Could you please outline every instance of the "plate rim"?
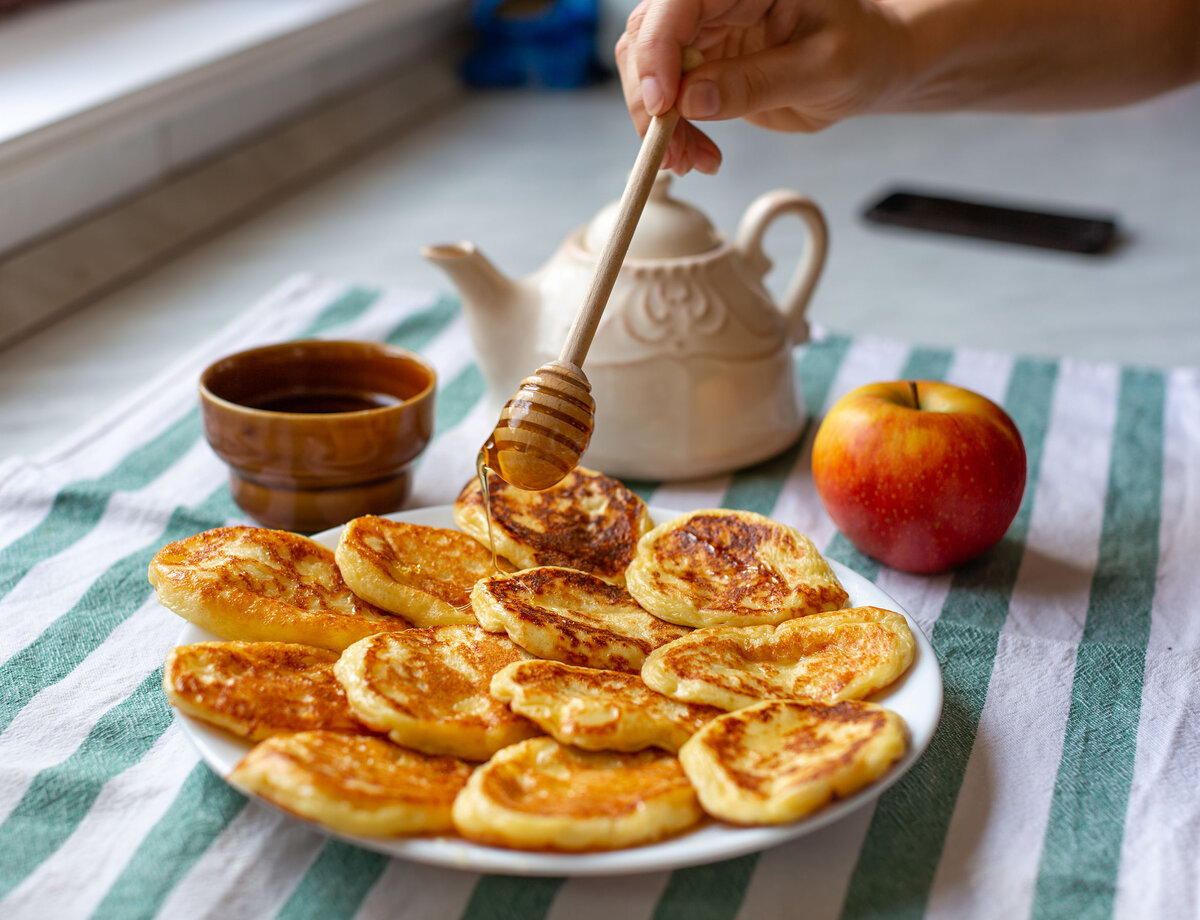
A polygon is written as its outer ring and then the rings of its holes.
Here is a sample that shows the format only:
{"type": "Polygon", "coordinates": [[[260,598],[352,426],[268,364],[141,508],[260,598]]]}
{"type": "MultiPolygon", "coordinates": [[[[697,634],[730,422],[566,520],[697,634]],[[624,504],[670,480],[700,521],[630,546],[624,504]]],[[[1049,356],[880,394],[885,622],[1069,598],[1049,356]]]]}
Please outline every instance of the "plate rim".
{"type": "MultiPolygon", "coordinates": [[[[914,663],[900,681],[870,699],[884,703],[906,691],[931,696],[916,722],[902,711],[910,742],[905,754],[880,778],[849,797],[832,802],[812,815],[781,826],[735,827],[710,819],[698,828],[660,842],[616,850],[581,853],[526,851],[487,846],[451,836],[420,836],[397,838],[373,838],[344,833],[283,809],[230,783],[227,774],[253,745],[172,707],[187,739],[209,769],[223,781],[257,803],[281,812],[325,835],[381,854],[429,865],[475,872],[525,876],[564,877],[612,876],[671,870],[734,858],[777,846],[819,830],[876,800],[912,768],[928,746],[940,720],[945,695],[941,670],[927,636],[907,611],[878,585],[846,566],[825,557],[852,597],[863,592],[876,593],[888,603],[871,603],[900,613],[907,620],[917,648],[914,663]]],[[[380,517],[453,528],[452,505],[436,505],[389,513],[380,517]]],[[[176,645],[220,638],[185,620],[176,645]]],[[[688,512],[651,505],[647,507],[652,520],[658,525],[688,512]]],[[[344,525],[338,525],[309,537],[333,549],[344,525]]]]}

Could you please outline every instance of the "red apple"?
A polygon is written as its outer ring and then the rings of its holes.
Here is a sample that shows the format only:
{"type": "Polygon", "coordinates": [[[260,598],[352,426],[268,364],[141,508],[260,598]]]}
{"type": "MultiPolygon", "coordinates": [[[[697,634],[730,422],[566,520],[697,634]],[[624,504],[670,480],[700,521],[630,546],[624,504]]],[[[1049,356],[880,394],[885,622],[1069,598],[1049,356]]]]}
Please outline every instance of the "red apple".
{"type": "Polygon", "coordinates": [[[980,555],[1000,540],[1014,518],[1022,498],[1028,465],[1020,432],[1005,411],[987,398],[960,387],[937,381],[879,382],[856,388],[836,402],[822,422],[814,442],[812,468],[816,487],[827,512],[846,538],[861,551],[894,568],[916,573],[940,573],[980,555]]]}

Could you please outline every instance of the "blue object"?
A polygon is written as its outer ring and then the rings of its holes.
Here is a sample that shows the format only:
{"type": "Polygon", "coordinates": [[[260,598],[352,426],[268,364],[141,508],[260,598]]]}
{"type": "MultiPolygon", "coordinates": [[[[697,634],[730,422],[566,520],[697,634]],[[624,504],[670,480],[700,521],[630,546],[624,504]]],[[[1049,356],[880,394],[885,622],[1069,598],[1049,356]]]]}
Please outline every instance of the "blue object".
{"type": "Polygon", "coordinates": [[[511,87],[531,85],[560,89],[577,88],[586,85],[602,73],[595,51],[598,17],[598,0],[479,0],[472,8],[471,21],[477,33],[478,43],[463,63],[463,77],[470,85],[511,87]]]}

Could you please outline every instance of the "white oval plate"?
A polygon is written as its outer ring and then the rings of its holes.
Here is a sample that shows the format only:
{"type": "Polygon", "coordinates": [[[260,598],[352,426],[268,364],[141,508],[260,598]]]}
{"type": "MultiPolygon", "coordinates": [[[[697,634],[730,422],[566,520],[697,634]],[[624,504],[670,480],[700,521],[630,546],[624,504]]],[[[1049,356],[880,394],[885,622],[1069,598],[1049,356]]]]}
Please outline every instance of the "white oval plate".
{"type": "MultiPolygon", "coordinates": [[[[943,692],[940,668],[928,640],[911,618],[890,596],[862,576],[831,559],[830,563],[849,594],[848,606],[875,606],[900,612],[906,617],[917,644],[913,665],[902,679],[871,699],[902,715],[908,727],[910,743],[906,754],[879,780],[848,798],[837,801],[806,818],[781,826],[745,828],[710,822],[684,835],[655,844],[607,852],[568,854],[518,851],[479,845],[455,837],[371,838],[340,834],[313,823],[320,831],[373,851],[428,864],[485,873],[537,876],[602,876],[666,870],[719,861],[770,848],[819,829],[876,799],[912,766],[929,744],[941,714],[943,692]]],[[[177,711],[184,731],[208,767],[225,779],[252,745],[177,711]]],[[[438,506],[387,515],[395,519],[432,526],[455,528],[451,506],[438,506]]],[[[177,640],[180,645],[218,638],[188,623],[177,640]]],[[[312,537],[330,548],[335,547],[342,528],[336,527],[312,537]]],[[[679,512],[652,507],[649,514],[657,524],[678,516],[679,512]]]]}

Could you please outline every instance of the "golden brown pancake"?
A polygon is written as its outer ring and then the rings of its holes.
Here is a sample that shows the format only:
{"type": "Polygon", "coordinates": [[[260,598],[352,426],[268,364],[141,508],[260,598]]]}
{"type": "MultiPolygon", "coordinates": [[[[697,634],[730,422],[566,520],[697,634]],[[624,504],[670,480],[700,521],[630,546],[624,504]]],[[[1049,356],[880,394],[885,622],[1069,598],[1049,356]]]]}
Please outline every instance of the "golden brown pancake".
{"type": "Polygon", "coordinates": [[[874,704],[854,700],[830,704],[812,701],[767,701],[714,718],[698,731],[681,748],[678,756],[706,811],[718,819],[740,825],[782,824],[806,816],[838,797],[846,797],[879,778],[904,753],[907,743],[905,726],[897,714],[874,704]]]}
{"type": "MultiPolygon", "coordinates": [[[[555,486],[540,492],[525,491],[511,486],[492,473],[488,476],[495,549],[519,569],[541,566],[563,566],[589,572],[615,584],[624,584],[624,573],[640,537],[652,526],[643,500],[617,480],[579,466],[555,486]]],[[[459,527],[485,545],[490,547],[487,518],[477,477],[473,477],[464,487],[454,504],[454,518],[459,527]]]]}
{"type": "Polygon", "coordinates": [[[167,654],[162,686],[170,702],[180,711],[255,742],[278,733],[320,729],[348,733],[365,733],[370,730],[354,717],[332,669],[340,654],[326,649],[288,643],[227,641],[198,643],[176,647],[167,654]]]}
{"type": "MultiPolygon", "coordinates": [[[[470,607],[470,591],[475,581],[494,573],[491,552],[474,539],[460,531],[396,521],[376,516],[362,516],[351,521],[343,528],[335,555],[342,576],[357,595],[385,610],[404,617],[416,626],[475,624],[475,619],[470,607]]],[[[506,571],[512,569],[505,560],[497,558],[497,563],[506,571]]]]}
{"type": "Polygon", "coordinates": [[[592,574],[566,568],[543,566],[508,575],[494,575],[479,581],[470,595],[478,624],[491,631],[505,632],[515,643],[537,657],[583,666],[637,672],[650,651],[687,633],[687,629],[660,620],[646,612],[623,587],[609,583],[592,574]]]}
{"type": "Polygon", "coordinates": [[[753,512],[721,509],[694,511],[656,527],[639,540],[636,554],[627,571],[627,588],[640,604],[658,618],[691,627],[773,624],[798,616],[843,606],[848,597],[832,570],[808,538],[788,526],[753,512]]]}
{"type": "Polygon", "coordinates": [[[652,749],[636,753],[589,752],[566,746],[550,738],[534,738],[505,748],[475,772],[454,803],[453,822],[463,836],[481,843],[523,849],[573,851],[614,849],[653,842],[674,835],[694,825],[702,816],[694,793],[674,755],[652,749]]]}
{"type": "Polygon", "coordinates": [[[638,676],[617,671],[572,666],[555,661],[535,660],[512,663],[497,673],[491,682],[491,693],[497,699],[508,702],[513,711],[529,718],[561,743],[589,750],[635,751],[655,746],[674,753],[705,722],[724,712],[714,707],[678,702],[648,688],[638,676]]]}
{"type": "Polygon", "coordinates": [[[305,537],[283,531],[241,526],[216,528],[164,546],[149,563],[149,579],[161,604],[185,619],[227,640],[291,642],[338,650],[367,635],[409,628],[406,620],[387,613],[356,596],[344,583],[331,550],[305,537]]]}
{"type": "Polygon", "coordinates": [[[432,757],[399,747],[380,737],[315,731],[273,737],[255,746],[229,775],[229,781],[243,791],[256,794],[294,814],[347,834],[385,836],[442,833],[452,831],[452,805],[473,770],[466,762],[450,757],[432,757]]]}
{"type": "Polygon", "coordinates": [[[493,675],[507,664],[530,657],[505,636],[492,634],[477,626],[457,625],[414,629],[401,633],[382,634],[359,641],[346,650],[335,666],[335,672],[357,717],[371,728],[386,732],[395,743],[429,754],[446,754],[482,762],[502,747],[541,733],[537,726],[491,696],[489,690],[493,675]]]}
{"type": "Polygon", "coordinates": [[[813,614],[773,626],[713,627],[697,630],[653,652],[643,665],[641,676],[648,686],[673,698],[733,710],[767,699],[815,699],[827,702],[864,698],[894,682],[908,669],[914,655],[914,640],[903,615],[871,606],[813,614]]]}

